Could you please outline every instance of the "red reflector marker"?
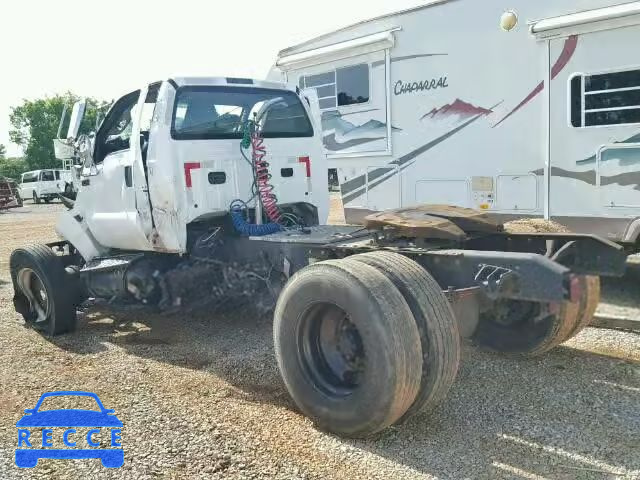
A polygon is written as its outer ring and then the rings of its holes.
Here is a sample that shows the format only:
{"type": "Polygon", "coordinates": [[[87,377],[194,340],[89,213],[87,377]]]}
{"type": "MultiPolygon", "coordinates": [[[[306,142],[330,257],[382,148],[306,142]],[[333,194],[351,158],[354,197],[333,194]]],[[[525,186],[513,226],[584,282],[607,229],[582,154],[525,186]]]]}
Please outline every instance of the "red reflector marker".
{"type": "Polygon", "coordinates": [[[184,171],[186,187],[191,189],[192,185],[192,178],[191,174],[192,170],[201,168],[201,164],[199,162],[195,162],[193,163],[185,163],[184,166],[184,171]]]}
{"type": "Polygon", "coordinates": [[[307,178],[311,178],[311,164],[310,157],[306,156],[304,156],[298,158],[298,162],[306,165],[306,174],[307,178]]]}

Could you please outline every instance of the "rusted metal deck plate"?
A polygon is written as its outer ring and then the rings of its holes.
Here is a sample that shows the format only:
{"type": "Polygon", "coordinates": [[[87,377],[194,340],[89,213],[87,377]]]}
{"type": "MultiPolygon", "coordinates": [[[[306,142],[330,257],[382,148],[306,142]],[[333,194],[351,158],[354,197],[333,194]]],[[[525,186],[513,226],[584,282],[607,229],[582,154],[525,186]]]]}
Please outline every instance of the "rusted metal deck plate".
{"type": "Polygon", "coordinates": [[[386,211],[370,215],[365,218],[365,228],[372,230],[380,230],[386,228],[393,228],[399,236],[453,240],[464,240],[468,233],[497,233],[503,230],[503,226],[490,219],[486,213],[467,208],[445,205],[421,205],[412,207],[386,211]]]}
{"type": "Polygon", "coordinates": [[[299,229],[289,229],[264,236],[258,237],[250,237],[250,240],[266,242],[308,244],[313,245],[325,245],[370,237],[370,233],[361,226],[344,226],[322,225],[299,229]]]}

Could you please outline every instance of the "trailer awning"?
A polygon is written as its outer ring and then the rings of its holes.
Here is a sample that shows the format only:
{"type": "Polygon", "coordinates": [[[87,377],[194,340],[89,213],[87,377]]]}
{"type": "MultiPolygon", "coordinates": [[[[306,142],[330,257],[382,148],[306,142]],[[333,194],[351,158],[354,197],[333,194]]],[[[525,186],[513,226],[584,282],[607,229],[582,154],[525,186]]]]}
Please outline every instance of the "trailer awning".
{"type": "Polygon", "coordinates": [[[400,29],[394,29],[385,31],[318,48],[290,54],[282,54],[278,59],[275,65],[285,72],[286,71],[298,68],[337,60],[354,56],[392,48],[395,42],[393,32],[400,29]]]}
{"type": "Polygon", "coordinates": [[[546,38],[559,36],[563,36],[621,27],[640,23],[640,1],[636,1],[619,5],[603,8],[591,10],[555,17],[540,20],[531,23],[530,27],[533,34],[540,38],[546,38]]]}

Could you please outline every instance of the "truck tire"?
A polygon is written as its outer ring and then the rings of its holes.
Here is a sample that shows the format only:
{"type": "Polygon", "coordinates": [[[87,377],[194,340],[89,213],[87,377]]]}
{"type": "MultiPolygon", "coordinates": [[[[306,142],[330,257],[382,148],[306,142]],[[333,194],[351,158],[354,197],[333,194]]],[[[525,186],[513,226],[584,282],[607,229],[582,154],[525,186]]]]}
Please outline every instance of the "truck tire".
{"type": "Polygon", "coordinates": [[[552,305],[543,303],[515,300],[502,300],[497,302],[494,308],[480,314],[479,324],[474,334],[471,338],[476,345],[492,351],[531,357],[542,355],[565,341],[578,323],[578,303],[565,302],[552,305]]]}
{"type": "Polygon", "coordinates": [[[417,263],[409,258],[394,252],[378,251],[348,257],[348,261],[357,261],[373,266],[386,275],[393,283],[403,296],[411,310],[420,335],[423,359],[420,390],[413,404],[401,419],[402,422],[419,413],[432,411],[444,400],[457,375],[460,361],[461,346],[459,328],[450,304],[439,285],[431,275],[417,263]]]}
{"type": "Polygon", "coordinates": [[[422,372],[422,353],[418,329],[406,301],[388,278],[375,268],[360,262],[347,262],[338,260],[316,263],[296,273],[284,288],[278,300],[274,317],[274,341],[277,360],[285,385],[298,407],[322,429],[347,437],[366,437],[387,428],[401,418],[413,403],[419,391],[422,372]]]}
{"type": "MultiPolygon", "coordinates": [[[[600,300],[600,279],[596,276],[580,276],[579,280],[581,288],[581,297],[578,303],[578,310],[574,324],[570,327],[566,327],[567,336],[559,343],[562,343],[574,337],[578,334],[592,322],[600,300]]],[[[504,226],[505,232],[522,233],[543,233],[547,232],[554,233],[571,233],[570,229],[556,222],[542,219],[522,219],[506,223],[504,226]]]]}
{"type": "Polygon", "coordinates": [[[44,245],[33,245],[15,250],[10,256],[10,269],[14,290],[14,304],[16,311],[23,316],[28,325],[38,329],[51,336],[59,335],[74,330],[76,322],[76,307],[78,295],[76,282],[67,282],[68,274],[62,261],[50,248],[44,245]]]}
{"type": "Polygon", "coordinates": [[[41,203],[41,199],[40,198],[35,191],[34,191],[32,196],[34,204],[39,204],[41,203]]]}
{"type": "Polygon", "coordinates": [[[570,332],[565,340],[566,341],[578,335],[583,330],[591,324],[595,315],[598,306],[600,302],[601,289],[599,276],[591,276],[583,275],[578,278],[581,288],[581,297],[578,304],[578,311],[576,324],[570,332]]]}

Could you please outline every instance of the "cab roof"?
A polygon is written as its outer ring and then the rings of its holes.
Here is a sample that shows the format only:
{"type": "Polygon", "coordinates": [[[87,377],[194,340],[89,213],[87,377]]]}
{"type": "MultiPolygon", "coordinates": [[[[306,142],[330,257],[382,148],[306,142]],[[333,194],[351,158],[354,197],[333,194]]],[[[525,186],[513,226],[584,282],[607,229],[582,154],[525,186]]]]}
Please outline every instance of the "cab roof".
{"type": "Polygon", "coordinates": [[[176,85],[173,85],[178,87],[189,86],[223,86],[246,87],[252,87],[285,90],[294,90],[294,88],[286,85],[285,83],[274,82],[247,78],[229,77],[206,77],[182,76],[180,77],[174,77],[168,80],[176,85]]]}
{"type": "Polygon", "coordinates": [[[63,171],[63,169],[55,168],[44,168],[46,169],[41,169],[23,172],[22,175],[35,173],[39,173],[43,171],[63,171]]]}

